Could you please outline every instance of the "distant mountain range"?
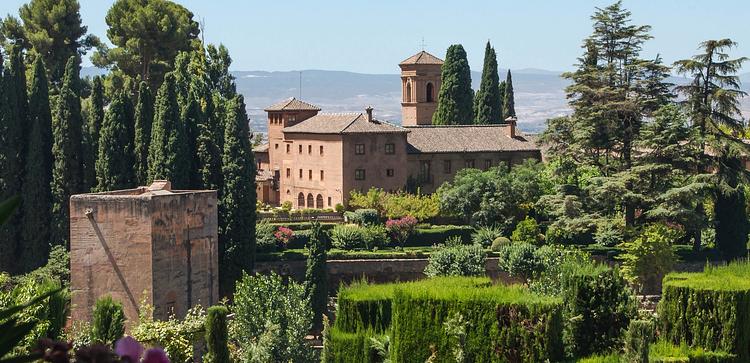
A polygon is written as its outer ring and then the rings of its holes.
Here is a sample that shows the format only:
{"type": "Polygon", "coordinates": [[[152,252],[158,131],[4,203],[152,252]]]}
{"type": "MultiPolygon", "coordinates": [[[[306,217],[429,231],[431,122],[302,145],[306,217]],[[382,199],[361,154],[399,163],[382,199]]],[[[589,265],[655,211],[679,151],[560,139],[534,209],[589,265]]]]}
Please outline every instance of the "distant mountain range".
{"type": "MultiPolygon", "coordinates": [[[[263,71],[233,71],[236,81],[238,91],[244,95],[253,131],[266,132],[266,117],[263,108],[288,97],[299,97],[322,108],[324,112],[363,112],[368,105],[374,107],[375,118],[399,124],[401,116],[400,107],[401,92],[400,85],[400,76],[396,74],[368,74],[340,71],[314,70],[273,72],[263,71]]],[[[516,109],[521,130],[529,132],[543,131],[546,119],[570,113],[564,90],[570,82],[560,77],[560,72],[537,69],[512,69],[516,109]]],[[[82,76],[90,76],[103,73],[97,68],[83,67],[82,76]]],[[[740,76],[744,89],[750,91],[750,73],[745,73],[740,76]]],[[[746,97],[741,106],[746,117],[750,117],[750,97],[746,97]]],[[[472,72],[473,89],[478,89],[481,76],[479,72],[472,72]]],[[[685,78],[673,77],[670,81],[674,83],[688,82],[685,78]]],[[[501,70],[501,80],[505,75],[507,70],[501,70]]]]}

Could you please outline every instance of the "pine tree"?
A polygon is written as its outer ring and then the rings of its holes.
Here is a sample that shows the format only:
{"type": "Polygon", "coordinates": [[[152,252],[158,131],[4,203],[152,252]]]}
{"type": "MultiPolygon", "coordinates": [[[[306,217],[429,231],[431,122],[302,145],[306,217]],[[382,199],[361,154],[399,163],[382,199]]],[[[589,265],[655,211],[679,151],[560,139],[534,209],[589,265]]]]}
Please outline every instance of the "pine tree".
{"type": "Polygon", "coordinates": [[[98,155],[96,166],[97,191],[106,191],[130,188],[134,186],[134,158],[130,147],[131,141],[127,130],[127,126],[132,118],[132,113],[129,106],[129,98],[121,91],[115,95],[106,112],[100,134],[98,155]]]}
{"type": "Polygon", "coordinates": [[[149,148],[148,164],[149,168],[149,181],[160,179],[169,180],[175,188],[186,188],[189,183],[189,166],[185,148],[185,128],[181,118],[177,97],[175,81],[173,74],[167,74],[158,92],[154,110],[155,114],[151,132],[151,142],[149,148]]]}
{"type": "Polygon", "coordinates": [[[475,120],[475,124],[497,124],[502,122],[502,105],[500,97],[498,67],[495,50],[491,47],[489,42],[487,42],[485,51],[484,66],[482,74],[480,88],[476,95],[475,120]]]}
{"type": "Polygon", "coordinates": [[[134,150],[133,150],[135,166],[135,176],[137,185],[145,185],[148,181],[148,163],[149,147],[151,135],[151,128],[153,120],[153,101],[151,92],[146,82],[141,82],[139,86],[138,97],[138,101],[135,109],[134,134],[134,150]]]}
{"type": "Polygon", "coordinates": [[[90,108],[83,135],[84,139],[84,158],[83,162],[84,184],[84,190],[88,191],[97,186],[96,173],[96,164],[99,150],[98,141],[104,117],[104,87],[100,76],[95,76],[92,82],[91,94],[89,100],[90,108]]]}
{"type": "Polygon", "coordinates": [[[29,101],[29,120],[28,141],[24,174],[22,214],[22,238],[23,244],[19,260],[23,262],[26,270],[31,270],[43,265],[49,252],[52,196],[50,186],[52,179],[52,120],[49,102],[48,85],[45,68],[41,57],[37,57],[33,67],[33,77],[30,90],[29,101]]]}
{"type": "Polygon", "coordinates": [[[230,363],[231,361],[228,346],[228,338],[227,321],[228,309],[223,306],[212,306],[207,311],[205,330],[206,354],[203,358],[204,363],[230,363]]]}
{"type": "Polygon", "coordinates": [[[224,294],[233,291],[235,282],[239,279],[243,271],[252,271],[254,265],[255,247],[255,224],[256,220],[255,207],[257,198],[255,180],[255,162],[249,139],[249,126],[243,96],[236,96],[229,106],[228,118],[225,123],[224,144],[222,163],[222,172],[224,177],[221,200],[219,204],[219,243],[220,275],[222,279],[219,287],[224,294]]]}
{"type": "Polygon", "coordinates": [[[437,125],[468,124],[473,123],[473,106],[474,98],[473,91],[471,87],[471,75],[466,53],[460,44],[452,45],[448,48],[445,61],[442,66],[441,83],[441,87],[439,93],[437,109],[433,115],[432,124],[437,125]]]}
{"type": "Polygon", "coordinates": [[[308,244],[308,257],[305,277],[306,285],[306,293],[310,300],[310,304],[313,311],[313,330],[319,331],[322,327],[322,322],[323,316],[326,312],[328,300],[328,287],[326,242],[319,222],[313,221],[310,237],[308,244]]]}
{"type": "Polygon", "coordinates": [[[504,93],[503,98],[504,96],[503,104],[504,116],[507,117],[516,116],[515,110],[514,93],[511,73],[508,69],[505,84],[504,93]]]}
{"type": "Polygon", "coordinates": [[[69,238],[69,196],[83,191],[82,148],[82,130],[83,124],[81,114],[79,69],[76,57],[71,57],[67,63],[62,86],[59,93],[55,115],[53,119],[53,156],[54,160],[52,189],[53,199],[53,222],[52,243],[67,245],[69,238]]]}

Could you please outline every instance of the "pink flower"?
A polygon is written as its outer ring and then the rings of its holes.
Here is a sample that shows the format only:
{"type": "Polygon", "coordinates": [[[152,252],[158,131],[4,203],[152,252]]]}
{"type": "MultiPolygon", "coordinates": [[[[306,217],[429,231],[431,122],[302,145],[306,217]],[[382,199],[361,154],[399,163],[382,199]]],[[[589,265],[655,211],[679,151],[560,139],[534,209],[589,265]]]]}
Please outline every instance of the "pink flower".
{"type": "Polygon", "coordinates": [[[123,359],[128,361],[131,363],[137,363],[139,362],[144,350],[143,346],[133,338],[130,336],[125,336],[117,341],[115,344],[115,353],[123,359]]]}
{"type": "Polygon", "coordinates": [[[151,348],[145,352],[143,358],[142,363],[170,363],[170,361],[163,349],[159,348],[151,348]]]}

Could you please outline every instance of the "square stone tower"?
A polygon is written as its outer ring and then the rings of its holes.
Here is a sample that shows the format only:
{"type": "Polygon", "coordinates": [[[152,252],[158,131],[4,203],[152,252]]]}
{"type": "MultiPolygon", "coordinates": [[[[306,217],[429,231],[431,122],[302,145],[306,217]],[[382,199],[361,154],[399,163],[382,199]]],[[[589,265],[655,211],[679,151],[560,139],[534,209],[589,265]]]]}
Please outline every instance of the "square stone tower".
{"type": "Polygon", "coordinates": [[[438,95],[441,84],[442,60],[424,51],[422,51],[401,62],[399,66],[401,70],[402,88],[402,126],[409,126],[432,125],[432,116],[436,110],[438,102],[438,95]]]}
{"type": "Polygon", "coordinates": [[[194,305],[210,306],[218,301],[218,274],[217,191],[171,190],[169,181],[155,181],[151,186],[119,191],[75,195],[70,198],[70,208],[72,316],[74,320],[90,320],[92,307],[98,298],[108,294],[123,304],[126,317],[130,323],[137,321],[140,303],[143,299],[154,306],[154,318],[164,319],[173,313],[181,318],[194,305]]]}

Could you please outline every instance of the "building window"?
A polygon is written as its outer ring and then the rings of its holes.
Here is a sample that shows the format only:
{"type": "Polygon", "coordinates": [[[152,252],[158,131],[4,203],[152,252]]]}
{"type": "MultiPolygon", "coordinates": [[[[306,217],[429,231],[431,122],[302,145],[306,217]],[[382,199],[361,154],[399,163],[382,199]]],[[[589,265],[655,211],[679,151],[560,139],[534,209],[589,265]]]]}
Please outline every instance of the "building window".
{"type": "Polygon", "coordinates": [[[484,161],[486,162],[485,163],[484,168],[485,170],[491,168],[492,166],[492,160],[488,159],[484,161]]]}
{"type": "Polygon", "coordinates": [[[286,153],[290,153],[290,146],[288,143],[286,146],[286,153]]]}
{"type": "Polygon", "coordinates": [[[312,152],[312,145],[308,145],[308,154],[311,154],[312,152]]]}
{"type": "Polygon", "coordinates": [[[324,155],[323,154],[324,147],[322,145],[319,147],[320,151],[319,150],[320,155],[324,155]]]}
{"type": "Polygon", "coordinates": [[[452,172],[452,168],[451,161],[449,160],[444,160],[443,165],[444,172],[445,174],[449,174],[452,172]]]}
{"type": "Polygon", "coordinates": [[[387,169],[386,171],[386,175],[389,177],[393,177],[394,175],[394,169],[387,169]]]}
{"type": "Polygon", "coordinates": [[[290,168],[286,168],[286,177],[289,178],[291,177],[291,170],[290,168]]]}
{"type": "Polygon", "coordinates": [[[322,170],[320,170],[320,180],[323,181],[324,179],[324,171],[322,170]]]}
{"type": "Polygon", "coordinates": [[[305,206],[305,198],[304,194],[300,192],[298,195],[298,208],[304,208],[305,206]]]}
{"type": "Polygon", "coordinates": [[[465,167],[468,168],[475,168],[474,160],[472,159],[470,159],[465,161],[465,167]]]}
{"type": "Polygon", "coordinates": [[[365,169],[355,169],[355,180],[365,180],[365,169]]]}
{"type": "Polygon", "coordinates": [[[294,123],[296,120],[296,116],[294,115],[288,115],[287,117],[287,121],[290,123],[294,123]]]}
{"type": "Polygon", "coordinates": [[[386,143],[385,146],[385,154],[395,154],[395,144],[391,143],[386,143]]]}
{"type": "Polygon", "coordinates": [[[434,102],[434,94],[433,85],[430,81],[426,86],[426,102],[434,102]]]}
{"type": "Polygon", "coordinates": [[[299,151],[299,153],[302,153],[302,147],[301,143],[298,147],[299,151]]]}
{"type": "Polygon", "coordinates": [[[420,167],[419,172],[420,180],[425,183],[431,183],[431,162],[429,161],[420,161],[420,167]]]}
{"type": "Polygon", "coordinates": [[[299,169],[299,178],[302,179],[303,175],[303,169],[299,169]]]}
{"type": "Polygon", "coordinates": [[[332,204],[332,199],[333,198],[329,197],[327,199],[327,205],[330,207],[332,204]]]}
{"type": "Polygon", "coordinates": [[[275,149],[278,149],[279,145],[277,142],[275,145],[275,149]]]}
{"type": "Polygon", "coordinates": [[[407,81],[406,85],[405,98],[405,102],[409,103],[412,102],[412,98],[411,96],[412,90],[412,86],[410,81],[407,81]]]}
{"type": "Polygon", "coordinates": [[[355,144],[355,154],[358,155],[364,155],[365,153],[365,145],[363,144],[355,144]]]}
{"type": "Polygon", "coordinates": [[[310,208],[314,208],[314,198],[312,194],[310,192],[307,196],[307,207],[310,208]]]}
{"type": "Polygon", "coordinates": [[[309,170],[308,175],[308,179],[311,180],[312,180],[313,176],[313,171],[311,170],[309,170]]]}
{"type": "Polygon", "coordinates": [[[320,194],[319,193],[316,197],[316,208],[319,209],[323,209],[324,205],[323,204],[323,196],[320,194]]]}

